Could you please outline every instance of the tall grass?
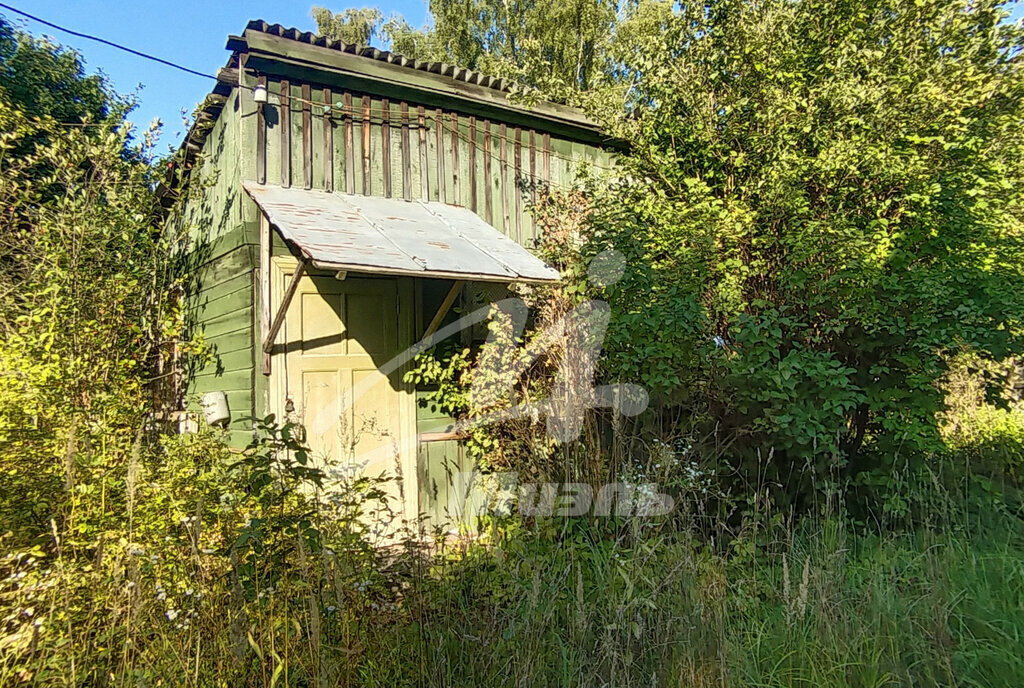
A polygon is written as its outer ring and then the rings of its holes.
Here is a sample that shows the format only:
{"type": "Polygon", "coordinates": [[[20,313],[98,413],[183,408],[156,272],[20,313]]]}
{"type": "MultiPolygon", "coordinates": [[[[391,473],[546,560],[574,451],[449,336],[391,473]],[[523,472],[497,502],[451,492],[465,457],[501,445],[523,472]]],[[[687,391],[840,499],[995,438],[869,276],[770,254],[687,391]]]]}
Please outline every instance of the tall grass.
{"type": "Polygon", "coordinates": [[[174,519],[191,512],[187,538],[141,552],[110,547],[105,555],[74,553],[75,545],[57,535],[53,557],[41,551],[9,553],[3,561],[0,685],[368,686],[1017,686],[1024,671],[1024,526],[1019,508],[976,488],[952,494],[927,481],[916,488],[925,517],[896,528],[860,525],[837,509],[791,521],[767,509],[751,514],[727,540],[677,520],[548,519],[491,521],[473,542],[439,538],[430,549],[414,538],[394,549],[373,548],[350,526],[322,523],[323,550],[293,547],[272,582],[264,572],[243,581],[236,560],[214,546],[239,514],[188,503],[197,493],[164,503],[174,519]]]}

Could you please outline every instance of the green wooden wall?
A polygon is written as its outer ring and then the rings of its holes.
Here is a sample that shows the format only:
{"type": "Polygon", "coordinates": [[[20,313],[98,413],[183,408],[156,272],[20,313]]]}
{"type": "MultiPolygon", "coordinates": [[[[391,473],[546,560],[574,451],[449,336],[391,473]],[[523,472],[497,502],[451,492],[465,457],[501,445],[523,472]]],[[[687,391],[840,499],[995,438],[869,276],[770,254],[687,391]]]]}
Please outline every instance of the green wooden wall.
{"type": "Polygon", "coordinates": [[[199,155],[195,159],[184,201],[175,209],[169,225],[189,238],[184,272],[189,277],[184,289],[186,333],[204,338],[211,355],[207,362],[186,356],[186,408],[198,412],[198,398],[207,391],[225,391],[232,417],[229,429],[231,443],[237,447],[245,446],[252,437],[250,418],[254,411],[254,341],[253,316],[255,305],[253,282],[257,236],[254,223],[242,220],[246,201],[241,185],[239,96],[236,90],[230,96],[206,137],[199,155]]]}

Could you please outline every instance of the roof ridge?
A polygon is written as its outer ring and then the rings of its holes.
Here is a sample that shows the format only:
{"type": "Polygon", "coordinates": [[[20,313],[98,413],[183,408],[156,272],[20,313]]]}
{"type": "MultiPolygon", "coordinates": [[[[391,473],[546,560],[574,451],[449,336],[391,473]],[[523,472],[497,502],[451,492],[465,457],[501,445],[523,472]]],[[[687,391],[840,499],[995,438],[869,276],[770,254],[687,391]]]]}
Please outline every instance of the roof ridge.
{"type": "Polygon", "coordinates": [[[349,43],[310,32],[301,32],[298,28],[284,26],[277,23],[272,24],[262,19],[254,19],[247,23],[246,30],[252,30],[287,39],[396,65],[407,68],[445,76],[471,84],[507,93],[521,92],[529,89],[521,85],[504,78],[495,77],[468,68],[437,61],[427,61],[410,58],[396,52],[384,50],[368,45],[349,43]]]}

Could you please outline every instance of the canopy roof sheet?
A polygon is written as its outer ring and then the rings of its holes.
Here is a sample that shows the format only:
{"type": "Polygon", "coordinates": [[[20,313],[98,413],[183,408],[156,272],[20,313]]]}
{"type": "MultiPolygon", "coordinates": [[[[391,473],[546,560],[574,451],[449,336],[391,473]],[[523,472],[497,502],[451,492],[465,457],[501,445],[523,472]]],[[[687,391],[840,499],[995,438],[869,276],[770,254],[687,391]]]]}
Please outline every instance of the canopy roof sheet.
{"type": "Polygon", "coordinates": [[[497,282],[551,282],[559,280],[558,272],[467,209],[434,202],[412,201],[262,185],[246,181],[243,186],[282,236],[317,268],[371,273],[497,282]]]}

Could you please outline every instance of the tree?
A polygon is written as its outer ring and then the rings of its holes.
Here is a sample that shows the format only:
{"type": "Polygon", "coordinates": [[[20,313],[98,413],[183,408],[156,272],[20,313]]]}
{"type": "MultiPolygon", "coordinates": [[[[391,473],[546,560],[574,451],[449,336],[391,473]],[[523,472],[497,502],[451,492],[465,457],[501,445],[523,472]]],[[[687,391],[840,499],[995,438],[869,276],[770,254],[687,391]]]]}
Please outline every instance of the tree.
{"type": "Polygon", "coordinates": [[[539,89],[548,96],[564,97],[569,93],[590,88],[606,70],[606,56],[620,9],[618,0],[430,0],[433,26],[416,29],[398,16],[383,22],[379,11],[374,9],[349,10],[336,15],[320,7],[313,10],[320,34],[353,42],[345,36],[371,37],[379,34],[389,42],[394,50],[410,58],[441,61],[480,71],[495,77],[509,78],[522,85],[539,89]]]}
{"type": "Polygon", "coordinates": [[[350,8],[338,13],[333,13],[327,8],[315,6],[311,9],[313,17],[317,24],[319,34],[347,43],[359,45],[369,45],[374,37],[378,35],[383,17],[382,13],[377,8],[350,8]]]}
{"type": "Polygon", "coordinates": [[[1000,0],[898,0],[717,0],[672,11],[666,4],[645,3],[620,30],[613,57],[619,82],[591,96],[592,109],[632,150],[621,160],[624,183],[595,191],[590,252],[614,246],[630,259],[626,277],[605,292],[614,307],[604,368],[609,378],[642,382],[696,444],[708,439],[745,483],[775,486],[781,498],[806,499],[823,477],[844,477],[892,496],[892,471],[942,448],[936,429],[942,398],[936,385],[953,352],[966,347],[997,360],[1021,351],[1024,304],[1022,80],[1020,54],[1024,29],[1008,22],[1000,0]]]}
{"type": "Polygon", "coordinates": [[[30,116],[39,117],[48,116],[61,123],[97,122],[112,116],[125,115],[131,102],[111,92],[102,74],[87,75],[79,55],[45,39],[36,38],[13,27],[0,16],[0,85],[10,102],[30,116]]]}

